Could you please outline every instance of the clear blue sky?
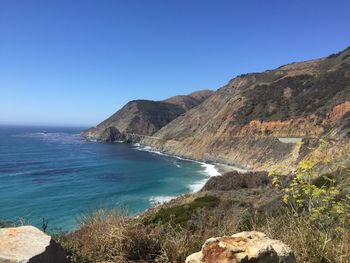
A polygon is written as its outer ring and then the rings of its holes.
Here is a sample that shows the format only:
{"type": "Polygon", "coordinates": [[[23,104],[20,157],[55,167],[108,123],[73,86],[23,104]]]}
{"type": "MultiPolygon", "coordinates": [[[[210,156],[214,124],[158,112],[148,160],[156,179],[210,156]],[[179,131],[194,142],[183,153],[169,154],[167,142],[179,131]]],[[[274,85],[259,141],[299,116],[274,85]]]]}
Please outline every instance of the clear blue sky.
{"type": "Polygon", "coordinates": [[[159,100],[177,94],[185,94],[200,89],[217,89],[238,74],[272,69],[282,64],[325,56],[341,50],[350,45],[350,1],[323,0],[275,1],[249,1],[161,0],[157,1],[149,0],[41,0],[0,0],[0,124],[51,124],[94,125],[114,112],[129,100],[141,98],[159,100]]]}

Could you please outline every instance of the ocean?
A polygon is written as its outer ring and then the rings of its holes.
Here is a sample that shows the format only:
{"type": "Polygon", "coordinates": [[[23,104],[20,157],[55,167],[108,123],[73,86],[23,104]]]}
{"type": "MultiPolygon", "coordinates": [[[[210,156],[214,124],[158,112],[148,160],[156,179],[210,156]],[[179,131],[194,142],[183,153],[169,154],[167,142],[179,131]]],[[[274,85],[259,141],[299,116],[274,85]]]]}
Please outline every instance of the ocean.
{"type": "Polygon", "coordinates": [[[154,205],[171,199],[182,194],[199,190],[210,176],[218,175],[217,171],[213,165],[190,161],[154,152],[148,148],[135,145],[98,143],[85,140],[78,135],[85,128],[57,127],[42,127],[0,126],[0,221],[22,222],[41,227],[44,218],[48,223],[48,231],[71,231],[77,228],[77,221],[81,216],[100,208],[110,209],[116,207],[123,209],[131,215],[135,215],[154,205]]]}

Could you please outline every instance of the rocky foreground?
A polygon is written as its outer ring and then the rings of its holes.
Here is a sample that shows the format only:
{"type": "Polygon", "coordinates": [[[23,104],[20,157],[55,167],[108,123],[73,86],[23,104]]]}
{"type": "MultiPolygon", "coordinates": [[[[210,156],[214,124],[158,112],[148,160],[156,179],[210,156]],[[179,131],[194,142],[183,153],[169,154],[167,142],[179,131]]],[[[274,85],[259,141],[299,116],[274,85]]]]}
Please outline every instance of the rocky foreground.
{"type": "MultiPolygon", "coordinates": [[[[244,232],[233,235],[208,239],[204,244],[202,250],[187,257],[186,263],[238,263],[249,262],[272,263],[296,263],[295,258],[291,249],[280,241],[269,239],[264,233],[252,231],[254,232],[244,232]]],[[[60,245],[55,242],[52,238],[33,226],[21,226],[23,227],[7,228],[0,229],[0,263],[63,263],[68,262],[68,258],[60,245]]]]}
{"type": "Polygon", "coordinates": [[[264,263],[262,262],[277,263],[296,263],[295,257],[291,249],[280,241],[269,239],[264,233],[253,231],[248,232],[243,232],[235,234],[231,236],[226,236],[208,239],[204,244],[200,251],[191,255],[186,259],[186,263],[234,263],[257,262],[264,263]]]}
{"type": "MultiPolygon", "coordinates": [[[[249,172],[242,174],[238,172],[230,172],[223,175],[210,178],[201,191],[181,196],[169,202],[153,207],[136,217],[129,217],[117,210],[99,210],[85,216],[79,223],[80,228],[71,234],[55,235],[56,242],[42,231],[30,226],[0,229],[0,262],[56,262],[83,263],[106,262],[131,263],[138,262],[175,263],[179,262],[196,263],[233,263],[242,262],[281,263],[308,262],[312,263],[327,262],[346,263],[350,252],[349,204],[342,201],[350,184],[350,169],[344,169],[327,175],[336,180],[338,192],[319,177],[314,178],[311,183],[314,188],[319,190],[325,187],[325,193],[335,192],[336,196],[332,203],[336,204],[338,213],[333,214],[331,206],[321,212],[320,218],[310,220],[310,213],[305,210],[293,210],[282,201],[282,192],[272,185],[272,178],[265,172],[249,172]]],[[[322,198],[314,199],[322,203],[332,197],[327,194],[322,198]]],[[[285,178],[287,183],[291,179],[285,178]]]]}
{"type": "Polygon", "coordinates": [[[63,263],[67,262],[66,254],[60,245],[55,242],[52,238],[38,229],[32,226],[20,226],[22,227],[0,228],[0,263],[63,263]]]}

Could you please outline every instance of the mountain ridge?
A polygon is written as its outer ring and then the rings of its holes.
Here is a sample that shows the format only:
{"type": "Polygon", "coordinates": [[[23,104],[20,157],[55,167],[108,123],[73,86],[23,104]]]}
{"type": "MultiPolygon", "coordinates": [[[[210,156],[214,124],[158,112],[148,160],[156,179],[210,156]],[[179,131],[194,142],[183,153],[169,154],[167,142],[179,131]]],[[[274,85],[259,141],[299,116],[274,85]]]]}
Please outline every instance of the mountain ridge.
{"type": "MultiPolygon", "coordinates": [[[[232,79],[225,85],[196,105],[181,113],[163,126],[153,130],[150,135],[141,139],[141,143],[170,154],[198,160],[223,163],[251,170],[271,170],[271,164],[285,165],[292,168],[300,159],[311,155],[310,147],[318,147],[319,139],[323,137],[345,141],[347,144],[350,133],[350,114],[346,114],[350,109],[350,46],[342,51],[324,58],[286,64],[275,69],[257,73],[242,74],[232,79]]],[[[180,96],[175,96],[163,102],[174,101],[178,103],[180,96]]],[[[184,110],[186,105],[182,104],[184,110]]]]}
{"type": "Polygon", "coordinates": [[[108,118],[96,126],[82,132],[81,136],[86,138],[109,142],[124,140],[125,136],[122,134],[129,133],[143,135],[151,135],[177,117],[184,113],[188,110],[200,104],[204,100],[213,94],[213,91],[207,90],[200,90],[187,95],[181,95],[172,97],[162,101],[142,100],[132,100],[125,105],[119,110],[108,118]]]}
{"type": "Polygon", "coordinates": [[[305,145],[318,145],[318,139],[324,137],[348,141],[348,126],[348,117],[345,113],[350,111],[350,47],[343,51],[324,58],[284,65],[274,70],[268,70],[261,73],[251,73],[238,76],[231,80],[223,87],[197,107],[189,111],[184,115],[177,118],[153,135],[159,139],[146,138],[143,143],[163,152],[188,158],[229,164],[248,169],[259,170],[269,170],[272,164],[279,164],[293,167],[302,156],[307,156],[310,152],[305,145]],[[279,138],[296,138],[300,138],[304,146],[300,143],[285,143],[279,138]]]}

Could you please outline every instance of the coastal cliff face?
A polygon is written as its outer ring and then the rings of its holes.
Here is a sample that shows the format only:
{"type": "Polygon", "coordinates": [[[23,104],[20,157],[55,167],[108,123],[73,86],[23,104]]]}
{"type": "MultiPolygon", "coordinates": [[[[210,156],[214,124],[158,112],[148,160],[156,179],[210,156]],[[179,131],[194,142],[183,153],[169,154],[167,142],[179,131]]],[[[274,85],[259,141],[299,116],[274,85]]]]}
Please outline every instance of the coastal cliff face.
{"type": "Polygon", "coordinates": [[[144,138],[144,143],[164,152],[190,158],[226,163],[253,170],[269,170],[272,164],[278,164],[291,166],[303,157],[309,154],[310,145],[317,146],[319,138],[324,137],[347,143],[350,132],[350,122],[349,118],[350,104],[350,47],[343,51],[325,58],[299,63],[293,63],[260,73],[247,74],[236,77],[197,107],[180,116],[154,134],[154,138],[144,138]],[[304,145],[298,141],[303,141],[304,145]]]}
{"type": "Polygon", "coordinates": [[[319,138],[332,139],[332,153],[341,147],[349,146],[350,122],[350,47],[343,51],[324,58],[304,62],[287,64],[276,69],[258,73],[245,74],[232,79],[229,83],[215,92],[201,91],[185,96],[177,96],[159,102],[140,100],[130,102],[112,116],[95,127],[82,133],[83,137],[97,139],[103,141],[125,141],[124,133],[133,133],[147,136],[141,138],[141,142],[158,150],[187,158],[228,164],[250,170],[268,170],[275,164],[286,166],[292,169],[301,159],[312,156],[311,149],[319,147],[319,138]]]}
{"type": "Polygon", "coordinates": [[[137,100],[128,102],[125,106],[110,117],[96,126],[85,131],[80,135],[83,137],[107,142],[120,141],[125,139],[124,133],[133,133],[141,135],[151,135],[170,122],[188,110],[200,104],[204,100],[213,94],[213,91],[203,90],[184,96],[175,96],[163,101],[137,100]]]}

